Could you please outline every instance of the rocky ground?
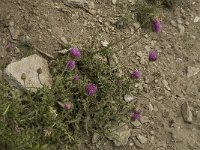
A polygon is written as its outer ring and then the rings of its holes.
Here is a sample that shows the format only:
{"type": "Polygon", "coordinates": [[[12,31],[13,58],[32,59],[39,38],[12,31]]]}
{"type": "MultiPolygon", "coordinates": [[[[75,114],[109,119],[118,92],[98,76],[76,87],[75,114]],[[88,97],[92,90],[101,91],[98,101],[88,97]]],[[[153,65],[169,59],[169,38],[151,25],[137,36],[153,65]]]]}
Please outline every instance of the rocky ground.
{"type": "MultiPolygon", "coordinates": [[[[79,47],[81,49],[83,45],[90,44],[94,38],[96,47],[106,46],[106,44],[137,32],[132,37],[124,42],[120,42],[112,47],[118,51],[116,54],[120,64],[130,68],[139,68],[142,72],[142,79],[134,87],[140,91],[139,95],[133,97],[133,101],[137,102],[143,109],[142,117],[139,121],[135,121],[128,125],[124,125],[120,128],[115,130],[117,141],[113,137],[103,138],[94,133],[91,144],[86,149],[109,149],[132,150],[136,149],[153,150],[200,150],[200,57],[200,2],[197,0],[190,0],[184,7],[177,7],[174,11],[164,10],[160,10],[159,14],[161,15],[163,29],[161,33],[150,32],[143,29],[135,30],[140,26],[136,19],[135,5],[135,0],[100,0],[90,1],[86,4],[72,5],[67,6],[62,0],[1,0],[0,5],[0,66],[2,71],[9,63],[31,54],[36,53],[40,50],[50,55],[54,55],[56,51],[61,50],[63,45],[70,45],[79,47]],[[153,63],[149,63],[147,57],[148,52],[155,48],[159,53],[159,60],[153,63]],[[122,17],[128,18],[127,22],[115,23],[122,17]],[[135,43],[132,43],[141,37],[144,37],[135,43]]],[[[90,144],[90,138],[85,142],[90,144]]]]}

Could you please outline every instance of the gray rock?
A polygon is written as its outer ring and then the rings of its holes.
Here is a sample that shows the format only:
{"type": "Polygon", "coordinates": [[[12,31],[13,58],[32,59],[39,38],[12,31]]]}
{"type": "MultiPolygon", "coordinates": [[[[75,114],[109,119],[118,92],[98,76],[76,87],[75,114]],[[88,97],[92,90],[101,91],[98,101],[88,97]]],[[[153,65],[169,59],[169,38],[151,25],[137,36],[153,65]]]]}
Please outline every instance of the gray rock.
{"type": "Polygon", "coordinates": [[[178,18],[177,21],[179,24],[183,24],[183,22],[181,18],[178,18]]]}
{"type": "Polygon", "coordinates": [[[195,40],[196,38],[196,36],[192,35],[190,35],[191,38],[195,40]]]}
{"type": "Polygon", "coordinates": [[[61,37],[61,40],[64,44],[68,44],[68,42],[65,37],[61,37]]]}
{"type": "Polygon", "coordinates": [[[79,8],[84,7],[84,5],[88,2],[85,0],[63,0],[63,3],[68,6],[71,7],[78,7],[79,8]]]}
{"type": "Polygon", "coordinates": [[[112,0],[112,3],[115,4],[116,4],[117,0],[112,0]]]}
{"type": "Polygon", "coordinates": [[[128,94],[127,93],[124,97],[124,100],[127,102],[131,102],[133,100],[133,96],[128,94]]]}
{"type": "Polygon", "coordinates": [[[15,47],[15,53],[18,54],[20,53],[20,49],[17,47],[15,47]]]}
{"type": "Polygon", "coordinates": [[[200,17],[196,16],[194,19],[194,23],[196,23],[200,21],[200,17]]]}
{"type": "Polygon", "coordinates": [[[170,21],[170,22],[172,26],[176,27],[177,25],[177,23],[173,20],[170,21]]]}
{"type": "Polygon", "coordinates": [[[109,60],[109,65],[111,66],[115,66],[120,63],[119,62],[117,55],[116,57],[116,54],[113,54],[110,58],[109,56],[108,62],[109,60]]]}
{"type": "Polygon", "coordinates": [[[171,91],[171,87],[170,89],[168,82],[165,80],[161,81],[163,82],[165,88],[169,91],[171,91]]]}
{"type": "Polygon", "coordinates": [[[181,35],[183,35],[185,31],[185,27],[183,25],[179,24],[178,23],[178,28],[181,35]]]}
{"type": "Polygon", "coordinates": [[[56,51],[56,53],[64,55],[68,53],[70,51],[68,49],[64,49],[60,51],[56,51]]]}
{"type": "Polygon", "coordinates": [[[147,58],[146,54],[141,51],[139,51],[135,54],[140,57],[140,62],[141,64],[145,64],[147,59],[145,58],[147,58]]]}
{"type": "Polygon", "coordinates": [[[12,85],[16,87],[21,90],[29,90],[33,92],[37,91],[38,88],[42,88],[43,86],[44,85],[50,87],[51,87],[52,82],[52,78],[49,72],[48,64],[46,60],[43,58],[35,54],[28,57],[21,59],[20,61],[14,62],[10,64],[5,68],[4,72],[4,76],[7,81],[12,85]]]}
{"type": "Polygon", "coordinates": [[[149,122],[150,122],[149,118],[146,116],[141,116],[140,121],[142,124],[149,122]]]}
{"type": "Polygon", "coordinates": [[[192,113],[189,106],[188,102],[186,102],[182,104],[182,114],[184,121],[188,123],[192,123],[192,113]]]}
{"type": "Polygon", "coordinates": [[[136,31],[137,30],[140,28],[140,24],[136,22],[136,23],[133,24],[133,25],[136,31]]]}
{"type": "Polygon", "coordinates": [[[147,138],[145,136],[139,135],[138,134],[137,139],[138,139],[140,143],[145,144],[147,143],[147,138]]]}
{"type": "Polygon", "coordinates": [[[140,143],[137,139],[134,139],[134,143],[136,147],[143,149],[144,147],[144,145],[140,143]]]}
{"type": "Polygon", "coordinates": [[[108,139],[114,142],[115,146],[122,146],[127,144],[128,142],[128,140],[131,135],[130,128],[129,130],[128,125],[124,124],[120,124],[120,125],[115,127],[110,131],[114,131],[109,135],[107,137],[108,139]]]}
{"type": "Polygon", "coordinates": [[[20,31],[11,26],[10,25],[9,30],[13,40],[17,40],[20,33],[20,31]]]}
{"type": "Polygon", "coordinates": [[[105,41],[101,41],[101,45],[104,47],[107,47],[109,45],[108,41],[104,40],[105,41]]]}
{"type": "Polygon", "coordinates": [[[190,24],[187,20],[185,23],[186,27],[187,26],[190,24]]]}
{"type": "Polygon", "coordinates": [[[187,67],[187,77],[190,78],[190,77],[194,76],[200,72],[200,68],[192,67],[188,66],[190,67],[187,67]]]}
{"type": "Polygon", "coordinates": [[[99,134],[98,133],[94,133],[92,139],[92,143],[94,144],[98,142],[99,138],[99,134]]]}
{"type": "Polygon", "coordinates": [[[154,109],[152,104],[150,102],[149,107],[149,111],[153,111],[154,109]]]}
{"type": "Polygon", "coordinates": [[[142,127],[142,124],[137,120],[133,121],[130,123],[136,128],[140,128],[141,125],[142,127]]]}

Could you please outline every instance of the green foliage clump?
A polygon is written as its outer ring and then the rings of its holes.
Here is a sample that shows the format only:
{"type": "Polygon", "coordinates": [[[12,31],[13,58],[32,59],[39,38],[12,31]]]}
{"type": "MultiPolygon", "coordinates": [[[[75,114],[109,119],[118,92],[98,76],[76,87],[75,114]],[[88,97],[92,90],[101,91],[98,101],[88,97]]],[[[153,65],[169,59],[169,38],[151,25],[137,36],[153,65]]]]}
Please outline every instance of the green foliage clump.
{"type": "MultiPolygon", "coordinates": [[[[77,149],[77,144],[80,143],[80,138],[84,135],[90,135],[95,132],[104,135],[109,133],[113,122],[120,122],[125,115],[125,118],[130,108],[127,105],[123,99],[123,95],[129,93],[133,90],[133,81],[127,76],[120,77],[116,74],[117,70],[117,66],[113,67],[97,58],[93,55],[102,55],[87,49],[82,52],[81,58],[76,60],[76,69],[69,71],[65,69],[65,61],[72,59],[69,55],[66,55],[57,59],[51,67],[51,72],[53,76],[53,84],[51,89],[44,87],[35,93],[25,92],[27,93],[20,94],[14,91],[11,87],[4,83],[0,83],[0,133],[0,145],[1,149],[28,150],[26,149],[41,150],[49,149],[53,150],[62,149],[77,149]],[[87,96],[85,93],[85,88],[88,83],[93,83],[97,85],[98,89],[96,96],[87,96]],[[68,102],[72,104],[72,109],[68,110],[64,109],[62,105],[68,102]],[[79,74],[80,78],[79,82],[74,82],[73,79],[76,74],[79,74]]],[[[105,57],[105,53],[100,57],[105,57]]]]}

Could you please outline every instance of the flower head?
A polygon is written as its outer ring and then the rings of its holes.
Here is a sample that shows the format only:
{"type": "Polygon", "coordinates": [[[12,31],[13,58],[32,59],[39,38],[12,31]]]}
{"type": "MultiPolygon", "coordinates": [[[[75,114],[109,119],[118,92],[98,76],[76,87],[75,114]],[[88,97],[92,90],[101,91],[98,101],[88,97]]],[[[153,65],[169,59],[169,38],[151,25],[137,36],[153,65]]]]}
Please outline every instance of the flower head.
{"type": "Polygon", "coordinates": [[[139,110],[137,111],[136,111],[131,114],[131,118],[133,121],[138,120],[139,120],[141,116],[141,112],[143,111],[139,110]]]}
{"type": "Polygon", "coordinates": [[[154,20],[153,23],[153,30],[156,32],[161,32],[162,28],[161,22],[158,20],[154,20]]]}
{"type": "Polygon", "coordinates": [[[66,68],[69,70],[73,70],[74,69],[76,64],[74,60],[70,60],[66,62],[66,68]]]}
{"type": "Polygon", "coordinates": [[[142,75],[140,71],[136,69],[137,70],[135,70],[131,73],[131,77],[134,79],[138,80],[141,76],[142,75]]]}
{"type": "Polygon", "coordinates": [[[69,110],[72,108],[72,104],[70,103],[65,103],[64,105],[64,109],[69,110]]]}
{"type": "Polygon", "coordinates": [[[155,51],[151,51],[149,54],[149,60],[152,61],[156,61],[158,58],[158,53],[155,51]]]}
{"type": "Polygon", "coordinates": [[[70,51],[71,56],[73,56],[75,58],[79,58],[81,55],[80,51],[76,48],[71,48],[70,51]]]}
{"type": "Polygon", "coordinates": [[[88,96],[92,96],[96,94],[97,90],[97,86],[95,84],[91,83],[89,83],[86,87],[86,93],[88,96]]]}
{"type": "Polygon", "coordinates": [[[75,82],[79,81],[80,78],[78,74],[74,76],[73,81],[75,82]]]}

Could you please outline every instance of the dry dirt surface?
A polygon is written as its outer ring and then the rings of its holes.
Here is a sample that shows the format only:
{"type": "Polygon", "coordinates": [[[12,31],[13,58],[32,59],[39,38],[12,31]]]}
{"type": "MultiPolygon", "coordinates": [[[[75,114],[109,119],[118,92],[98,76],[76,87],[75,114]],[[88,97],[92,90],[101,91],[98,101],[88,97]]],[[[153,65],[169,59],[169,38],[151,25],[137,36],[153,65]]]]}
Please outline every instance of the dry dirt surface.
{"type": "MultiPolygon", "coordinates": [[[[132,37],[125,42],[119,43],[112,48],[119,51],[116,54],[120,64],[130,68],[139,68],[142,72],[142,80],[133,86],[139,89],[140,94],[134,97],[134,101],[137,101],[143,108],[143,120],[138,123],[130,126],[131,132],[128,143],[122,147],[116,147],[112,141],[107,140],[98,140],[85,149],[116,150],[135,150],[139,149],[150,150],[200,150],[200,50],[200,0],[190,0],[187,5],[182,8],[178,7],[173,11],[165,10],[161,10],[163,31],[159,33],[150,32],[142,29],[138,30],[132,37]],[[150,64],[147,58],[148,52],[155,48],[159,53],[159,60],[150,64]],[[137,42],[133,43],[136,40],[142,36],[143,38],[137,42]],[[185,122],[183,118],[184,113],[187,120],[185,122]],[[182,107],[183,104],[187,106],[182,107]]],[[[20,58],[35,52],[35,48],[39,49],[52,55],[57,51],[62,49],[63,44],[75,46],[81,49],[82,45],[89,44],[95,38],[96,47],[100,47],[102,42],[111,42],[134,33],[138,25],[136,18],[135,9],[130,0],[117,0],[116,5],[110,0],[99,0],[89,1],[85,8],[79,8],[66,6],[61,0],[0,0],[0,68],[3,69],[7,64],[20,58]],[[124,25],[121,30],[116,27],[116,21],[122,16],[128,17],[128,23],[124,25]]]]}

